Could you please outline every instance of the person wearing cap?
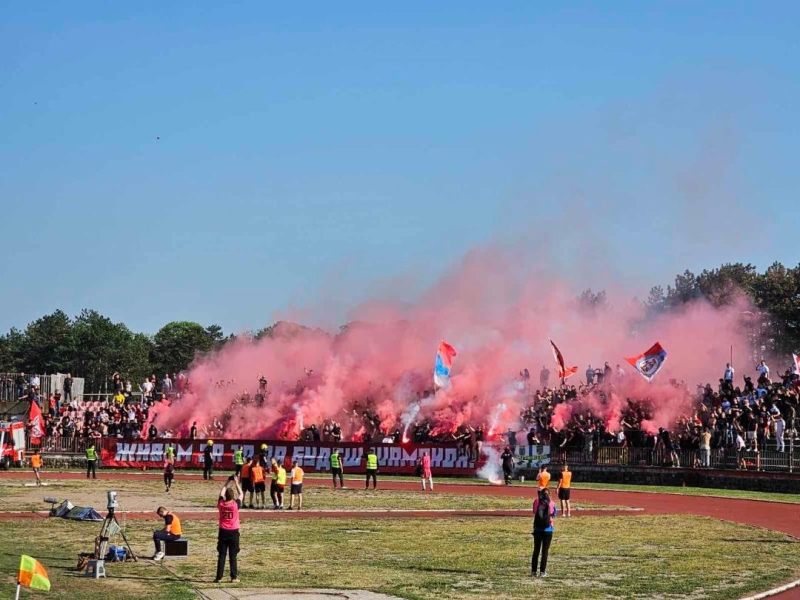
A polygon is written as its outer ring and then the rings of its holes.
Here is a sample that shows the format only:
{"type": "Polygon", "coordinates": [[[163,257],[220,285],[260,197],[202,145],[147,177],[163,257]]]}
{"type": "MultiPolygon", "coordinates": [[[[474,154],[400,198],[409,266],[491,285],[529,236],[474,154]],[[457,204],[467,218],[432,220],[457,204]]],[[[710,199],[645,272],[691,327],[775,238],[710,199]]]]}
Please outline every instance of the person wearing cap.
{"type": "Polygon", "coordinates": [[[377,488],[378,458],[377,454],[374,448],[370,448],[365,458],[366,462],[366,474],[365,489],[369,489],[370,478],[372,478],[373,484],[373,489],[377,488]]]}
{"type": "Polygon", "coordinates": [[[514,457],[510,446],[506,446],[503,453],[501,455],[503,475],[505,485],[510,486],[511,484],[511,479],[513,471],[514,457]]]}
{"type": "Polygon", "coordinates": [[[206,445],[204,449],[204,467],[203,476],[204,480],[213,480],[213,466],[214,460],[212,452],[213,452],[213,440],[208,440],[206,445]]]}
{"type": "Polygon", "coordinates": [[[293,510],[295,495],[298,499],[298,503],[297,510],[301,510],[303,500],[302,487],[304,474],[304,470],[300,466],[297,459],[295,459],[292,464],[292,469],[290,473],[291,486],[290,491],[290,505],[287,510],[293,510]]]}

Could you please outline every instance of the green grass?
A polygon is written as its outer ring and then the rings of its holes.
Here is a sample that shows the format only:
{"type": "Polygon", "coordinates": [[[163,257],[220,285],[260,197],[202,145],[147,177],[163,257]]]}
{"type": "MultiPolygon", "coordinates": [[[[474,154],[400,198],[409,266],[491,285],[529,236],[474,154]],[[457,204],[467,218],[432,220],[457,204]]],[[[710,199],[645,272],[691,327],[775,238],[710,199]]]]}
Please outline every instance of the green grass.
{"type": "MultiPolygon", "coordinates": [[[[530,520],[526,518],[439,519],[427,520],[380,518],[243,521],[240,564],[242,587],[306,587],[367,589],[409,599],[520,599],[541,596],[555,599],[635,597],[733,599],[796,577],[800,571],[800,543],[791,538],[764,530],[698,517],[637,515],[559,520],[552,548],[548,581],[528,578],[530,566],[530,520]]],[[[0,530],[0,585],[6,598],[12,589],[21,551],[40,559],[49,571],[53,586],[51,592],[33,597],[60,599],[119,599],[153,597],[175,600],[193,598],[191,588],[213,587],[216,522],[184,520],[184,530],[192,540],[189,560],[167,562],[164,567],[147,562],[108,565],[108,580],[98,584],[71,570],[78,552],[91,549],[100,524],[71,523],[62,520],[4,522],[0,530]]],[[[129,536],[135,549],[152,553],[150,537],[156,522],[129,523],[129,536]]]]}
{"type": "Polygon", "coordinates": [[[800,504],[800,496],[780,493],[711,488],[644,485],[636,485],[601,483],[582,483],[578,482],[573,484],[577,494],[579,489],[605,490],[685,495],[692,496],[714,497],[756,500],[800,504]]]}
{"type": "MultiPolygon", "coordinates": [[[[91,506],[102,511],[106,505],[106,490],[117,490],[121,511],[153,511],[161,503],[176,511],[215,510],[217,494],[223,482],[178,481],[169,494],[165,494],[163,485],[159,481],[133,478],[129,481],[44,480],[50,485],[43,487],[23,487],[20,480],[0,480],[0,511],[40,511],[50,508],[41,500],[46,496],[69,500],[76,506],[91,506]]],[[[534,492],[531,488],[531,498],[526,498],[456,493],[447,493],[447,486],[440,486],[436,492],[406,491],[382,489],[366,491],[360,486],[353,485],[343,490],[334,490],[330,487],[305,485],[304,490],[304,508],[318,510],[529,510],[534,492]]],[[[578,500],[573,505],[575,509],[601,507],[578,500]]],[[[288,506],[288,492],[284,503],[288,506]]]]}

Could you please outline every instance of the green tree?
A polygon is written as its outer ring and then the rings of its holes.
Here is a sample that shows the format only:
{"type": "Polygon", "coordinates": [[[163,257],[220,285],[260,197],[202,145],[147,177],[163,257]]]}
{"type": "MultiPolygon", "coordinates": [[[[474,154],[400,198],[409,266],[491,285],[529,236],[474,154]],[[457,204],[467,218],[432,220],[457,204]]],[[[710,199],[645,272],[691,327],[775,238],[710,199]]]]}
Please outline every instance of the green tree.
{"type": "Polygon", "coordinates": [[[153,366],[159,374],[168,373],[174,373],[186,369],[199,353],[204,353],[213,349],[214,341],[207,331],[198,323],[182,321],[168,323],[157,332],[152,340],[154,344],[151,356],[153,366]]]}
{"type": "Polygon", "coordinates": [[[8,373],[18,372],[22,364],[22,355],[25,338],[24,334],[14,327],[7,334],[0,337],[0,371],[8,373]]]}
{"type": "Polygon", "coordinates": [[[670,308],[676,308],[700,298],[702,294],[699,288],[697,277],[691,271],[687,270],[683,274],[676,275],[674,287],[668,285],[666,296],[666,305],[670,308]]]}
{"type": "Polygon", "coordinates": [[[74,343],[72,333],[72,324],[68,316],[62,310],[56,310],[53,314],[44,316],[27,326],[22,347],[22,361],[25,369],[29,372],[44,374],[49,373],[67,372],[72,362],[74,350],[74,343]]]}
{"type": "Polygon", "coordinates": [[[149,338],[140,334],[135,335],[123,324],[113,322],[96,311],[84,309],[74,322],[73,333],[76,346],[75,355],[71,371],[74,376],[82,376],[85,380],[85,389],[90,392],[106,391],[112,374],[117,372],[126,378],[143,377],[149,369],[149,338]]]}
{"type": "Polygon", "coordinates": [[[211,341],[211,346],[213,350],[219,350],[228,341],[233,338],[231,337],[225,338],[222,327],[216,324],[213,324],[205,328],[205,331],[211,341]]]}
{"type": "Polygon", "coordinates": [[[607,308],[607,298],[606,293],[603,289],[595,294],[591,288],[583,290],[578,299],[579,306],[581,310],[588,314],[594,314],[607,308]]]}

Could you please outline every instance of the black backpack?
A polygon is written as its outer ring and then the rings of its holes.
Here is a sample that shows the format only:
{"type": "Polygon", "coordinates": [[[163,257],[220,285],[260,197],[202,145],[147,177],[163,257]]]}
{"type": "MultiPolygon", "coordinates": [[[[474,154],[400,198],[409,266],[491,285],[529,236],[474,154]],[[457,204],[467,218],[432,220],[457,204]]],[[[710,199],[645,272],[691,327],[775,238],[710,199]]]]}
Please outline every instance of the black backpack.
{"type": "Polygon", "coordinates": [[[534,521],[533,526],[535,530],[543,530],[550,527],[550,504],[548,500],[540,500],[538,506],[537,510],[534,516],[534,521]]]}

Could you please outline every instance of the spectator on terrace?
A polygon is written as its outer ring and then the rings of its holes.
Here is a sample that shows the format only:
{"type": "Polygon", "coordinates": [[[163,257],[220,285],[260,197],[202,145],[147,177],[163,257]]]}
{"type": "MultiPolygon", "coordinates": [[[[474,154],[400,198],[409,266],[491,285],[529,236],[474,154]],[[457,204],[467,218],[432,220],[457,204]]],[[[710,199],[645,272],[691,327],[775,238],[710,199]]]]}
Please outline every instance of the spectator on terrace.
{"type": "Polygon", "coordinates": [[[770,370],[763,359],[756,368],[756,369],[759,374],[759,380],[763,378],[765,380],[769,380],[770,370]]]}
{"type": "Polygon", "coordinates": [[[544,389],[549,387],[549,382],[550,372],[544,364],[540,373],[540,388],[544,389]]]}
{"type": "Polygon", "coordinates": [[[140,391],[141,391],[146,401],[152,399],[152,395],[154,387],[152,382],[149,378],[144,381],[140,387],[140,391]]]}
{"type": "Polygon", "coordinates": [[[622,368],[620,364],[617,364],[616,368],[617,372],[617,375],[618,379],[623,379],[625,375],[625,371],[622,368]]]}
{"type": "Polygon", "coordinates": [[[723,381],[728,384],[732,386],[735,373],[735,369],[731,365],[730,363],[726,363],[726,366],[723,377],[723,381]]]}
{"type": "Polygon", "coordinates": [[[589,365],[585,373],[587,382],[587,386],[590,386],[594,384],[595,378],[595,370],[589,365]]]}
{"type": "Polygon", "coordinates": [[[162,381],[162,385],[161,389],[164,394],[168,396],[172,394],[173,384],[172,380],[170,377],[169,373],[166,373],[162,381]]]}
{"type": "Polygon", "coordinates": [[[604,367],[603,378],[604,382],[607,382],[611,380],[613,371],[608,362],[606,362],[604,367]]]}

